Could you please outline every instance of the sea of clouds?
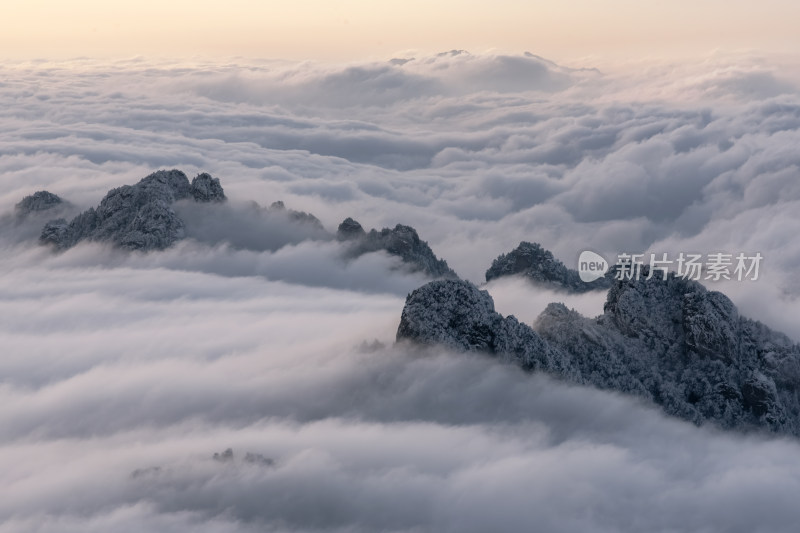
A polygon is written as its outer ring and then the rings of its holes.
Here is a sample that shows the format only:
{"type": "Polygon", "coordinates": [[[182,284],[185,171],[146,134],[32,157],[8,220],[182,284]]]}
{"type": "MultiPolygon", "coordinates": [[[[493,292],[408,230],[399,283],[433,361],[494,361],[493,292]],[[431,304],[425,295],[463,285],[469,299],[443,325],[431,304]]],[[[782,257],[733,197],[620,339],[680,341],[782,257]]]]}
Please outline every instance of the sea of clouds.
{"type": "MultiPolygon", "coordinates": [[[[636,400],[532,376],[486,357],[393,345],[405,295],[426,281],[383,252],[346,260],[339,244],[328,236],[253,211],[252,200],[266,206],[275,200],[316,215],[330,232],[348,215],[368,228],[410,224],[459,275],[479,283],[493,258],[524,240],[540,242],[571,267],[587,247],[613,258],[620,252],[760,252],[764,257],[759,281],[710,285],[729,294],[744,313],[799,339],[800,185],[800,85],[787,58],[714,55],[690,65],[653,62],[596,69],[592,64],[562,67],[534,55],[449,53],[352,64],[262,62],[41,61],[0,65],[0,532],[184,531],[215,532],[725,531],[795,531],[800,519],[800,444],[793,440],[721,433],[672,420],[636,400]],[[190,238],[163,252],[133,255],[88,242],[59,255],[37,245],[36,236],[47,217],[16,218],[13,206],[24,196],[45,188],[69,201],[67,215],[97,204],[108,189],[135,182],[160,167],[210,173],[221,180],[230,201],[218,210],[179,205],[190,238]],[[231,447],[233,460],[212,458],[231,447]],[[245,460],[248,452],[273,461],[245,460]]],[[[568,297],[504,279],[488,285],[498,309],[530,323],[549,301],[562,300],[589,316],[602,313],[603,294],[568,297]]]]}

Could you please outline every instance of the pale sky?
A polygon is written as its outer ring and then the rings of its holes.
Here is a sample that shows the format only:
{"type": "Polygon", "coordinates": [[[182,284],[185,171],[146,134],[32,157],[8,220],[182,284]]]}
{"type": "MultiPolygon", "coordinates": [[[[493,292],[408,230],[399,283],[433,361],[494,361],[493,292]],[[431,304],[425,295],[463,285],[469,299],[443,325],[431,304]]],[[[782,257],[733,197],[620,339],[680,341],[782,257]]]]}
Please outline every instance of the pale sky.
{"type": "Polygon", "coordinates": [[[460,48],[478,52],[494,49],[513,52],[529,51],[555,60],[591,56],[640,57],[650,55],[687,56],[719,49],[800,52],[800,2],[789,0],[580,0],[566,1],[474,0],[402,1],[315,0],[271,1],[148,0],[128,1],[98,0],[2,0],[0,10],[0,58],[128,57],[138,55],[168,57],[196,56],[347,60],[386,57],[408,50],[431,52],[460,48]]]}

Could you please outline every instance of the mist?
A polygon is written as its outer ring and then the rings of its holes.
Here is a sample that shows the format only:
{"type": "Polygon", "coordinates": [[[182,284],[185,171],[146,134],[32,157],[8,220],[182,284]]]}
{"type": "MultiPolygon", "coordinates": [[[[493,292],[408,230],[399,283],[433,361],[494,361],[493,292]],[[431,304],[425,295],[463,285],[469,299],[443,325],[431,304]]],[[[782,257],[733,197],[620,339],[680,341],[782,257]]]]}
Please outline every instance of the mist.
{"type": "MultiPolygon", "coordinates": [[[[343,64],[274,61],[199,63],[143,62],[3,63],[0,89],[0,430],[0,531],[402,532],[483,531],[794,531],[799,520],[800,446],[796,440],[697,428],[628,396],[571,385],[487,357],[394,343],[406,295],[429,280],[384,251],[351,258],[334,236],[339,222],[351,216],[368,229],[410,224],[461,277],[480,284],[493,259],[524,241],[539,242],[572,269],[581,250],[592,249],[613,260],[618,253],[759,252],[764,256],[760,280],[706,284],[729,295],[742,313],[800,340],[798,266],[800,85],[782,58],[720,55],[695,64],[649,63],[646,69],[597,70],[590,64],[559,65],[531,54],[455,53],[343,64]],[[60,254],[37,243],[44,222],[96,205],[110,188],[135,182],[161,167],[218,176],[230,201],[221,205],[174,205],[186,225],[186,238],[162,252],[125,252],[97,242],[84,242],[60,254]],[[23,197],[44,188],[71,202],[65,211],[20,219],[13,208],[23,197]],[[266,207],[277,201],[317,216],[322,226],[299,224],[266,207]]],[[[572,295],[536,287],[519,278],[486,284],[498,311],[530,325],[549,302],[560,301],[589,317],[603,313],[604,293],[572,295]]]]}

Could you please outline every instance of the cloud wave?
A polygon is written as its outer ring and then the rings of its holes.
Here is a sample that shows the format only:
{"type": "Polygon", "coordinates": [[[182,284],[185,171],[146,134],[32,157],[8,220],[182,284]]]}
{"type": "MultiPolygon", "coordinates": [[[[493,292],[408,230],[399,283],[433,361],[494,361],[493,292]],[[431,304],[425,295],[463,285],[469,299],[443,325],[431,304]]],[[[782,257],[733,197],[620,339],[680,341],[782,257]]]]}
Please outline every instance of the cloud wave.
{"type": "MultiPolygon", "coordinates": [[[[275,62],[173,64],[149,62],[2,63],[0,75],[0,400],[0,532],[128,531],[459,532],[496,530],[587,531],[795,531],[798,521],[800,447],[796,441],[720,434],[663,417],[646,405],[609,393],[569,386],[483,358],[393,345],[405,293],[424,282],[383,253],[345,261],[336,242],[247,210],[247,202],[275,202],[315,214],[330,233],[348,215],[370,228],[410,224],[459,275],[478,282],[493,259],[524,240],[540,242],[568,265],[587,247],[612,257],[618,252],[761,252],[766,259],[759,283],[721,285],[743,312],[799,339],[797,263],[800,86],[779,58],[712,57],[696,65],[649,64],[626,70],[565,68],[529,54],[450,54],[345,65],[275,62]],[[88,242],[57,256],[33,242],[41,220],[14,221],[13,206],[25,195],[47,188],[79,210],[96,204],[109,188],[136,181],[162,166],[221,178],[230,206],[184,213],[193,226],[204,230],[164,252],[133,255],[88,242]],[[248,452],[274,460],[272,465],[244,460],[248,452]],[[211,458],[229,447],[235,456],[229,463],[211,458]]],[[[507,279],[489,286],[501,310],[530,323],[548,301],[564,298],[507,279]]],[[[590,295],[566,301],[586,314],[597,314],[603,302],[590,295]]]]}

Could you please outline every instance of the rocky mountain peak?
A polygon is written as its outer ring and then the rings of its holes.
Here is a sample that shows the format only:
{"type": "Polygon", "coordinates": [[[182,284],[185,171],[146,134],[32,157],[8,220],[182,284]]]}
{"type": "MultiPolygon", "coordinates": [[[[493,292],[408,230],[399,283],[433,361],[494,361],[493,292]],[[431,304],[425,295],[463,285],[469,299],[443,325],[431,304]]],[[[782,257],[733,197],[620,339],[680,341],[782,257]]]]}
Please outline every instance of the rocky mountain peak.
{"type": "Polygon", "coordinates": [[[67,249],[83,240],[108,242],[125,249],[146,251],[166,248],[185,236],[184,223],[176,214],[172,206],[175,201],[183,199],[192,199],[196,201],[219,201],[225,197],[218,179],[206,174],[198,175],[191,185],[183,171],[173,169],[154,172],[133,185],[127,185],[110,190],[97,207],[88,209],[68,222],[64,219],[53,220],[45,225],[40,236],[40,242],[52,245],[59,250],[67,249]]]}
{"type": "Polygon", "coordinates": [[[518,275],[523,277],[535,284],[569,292],[584,292],[601,289],[607,289],[611,283],[611,274],[599,279],[588,283],[581,280],[577,271],[568,268],[549,251],[543,248],[540,244],[522,241],[517,248],[506,254],[502,254],[495,259],[485,275],[487,282],[500,277],[518,275]]]}
{"type": "Polygon", "coordinates": [[[615,281],[608,294],[603,315],[589,319],[559,303],[549,304],[532,327],[518,323],[513,316],[503,317],[496,312],[490,295],[465,281],[433,281],[408,295],[397,332],[397,340],[408,340],[425,345],[439,344],[460,351],[480,351],[516,362],[525,369],[545,371],[561,379],[643,397],[670,414],[699,424],[710,423],[727,429],[757,429],[800,436],[800,347],[782,334],[773,331],[759,323],[740,316],[729,297],[672,274],[665,279],[657,277],[615,281]]]}
{"type": "Polygon", "coordinates": [[[317,217],[310,213],[287,208],[285,204],[282,200],[272,202],[268,209],[270,212],[283,214],[290,220],[294,222],[306,224],[314,227],[324,232],[324,228],[321,222],[317,217]]]}
{"type": "Polygon", "coordinates": [[[337,239],[342,241],[362,238],[367,234],[361,225],[361,224],[352,218],[348,217],[338,226],[337,233],[337,239]]]}
{"type": "Polygon", "coordinates": [[[580,377],[577,368],[568,355],[552,348],[530,327],[520,323],[512,316],[504,317],[495,311],[493,301],[488,292],[479,289],[469,282],[461,280],[436,280],[415,290],[407,297],[397,332],[397,341],[408,341],[423,345],[441,345],[454,350],[486,352],[516,362],[527,370],[543,370],[578,381],[580,377]]]}
{"type": "Polygon", "coordinates": [[[349,217],[339,225],[337,232],[337,239],[349,244],[348,256],[355,257],[372,252],[383,251],[400,258],[411,271],[421,272],[433,278],[457,278],[456,273],[448,266],[446,261],[438,259],[426,241],[421,240],[416,230],[410,226],[398,224],[393,228],[373,229],[366,233],[360,223],[349,217]]]}
{"type": "Polygon", "coordinates": [[[44,190],[38,191],[31,195],[25,197],[15,205],[15,211],[18,217],[24,217],[30,214],[49,210],[64,204],[63,200],[57,195],[44,190]]]}
{"type": "Polygon", "coordinates": [[[213,177],[207,173],[200,173],[192,181],[190,189],[191,196],[198,202],[222,202],[226,200],[226,196],[218,178],[213,177]]]}

